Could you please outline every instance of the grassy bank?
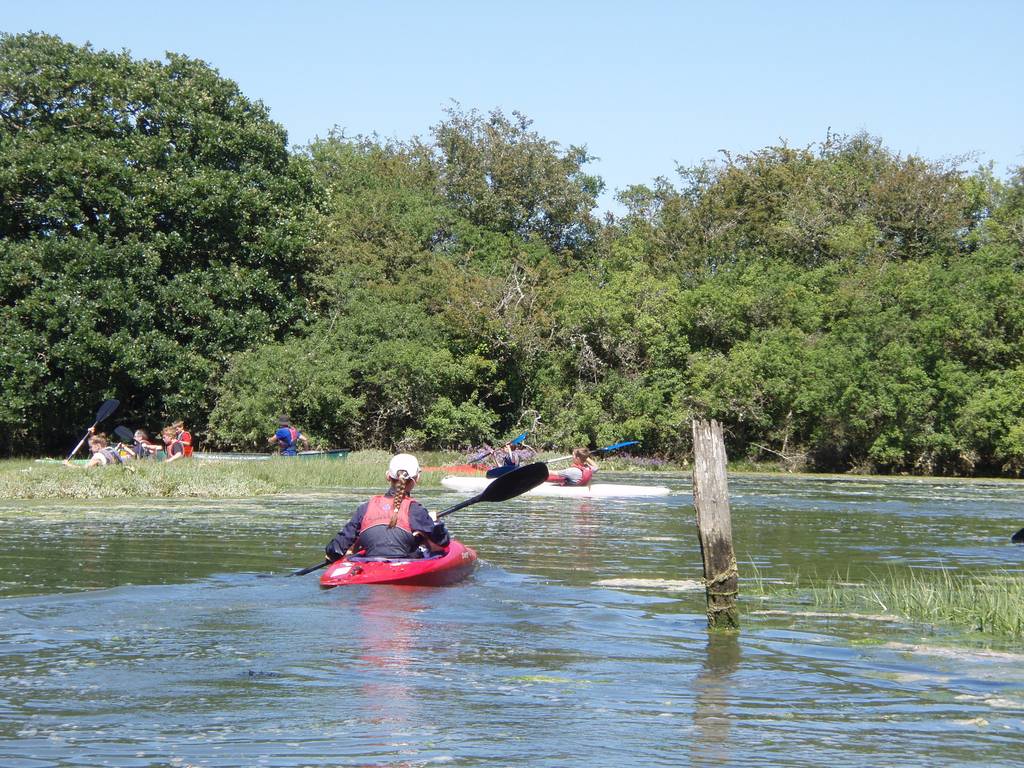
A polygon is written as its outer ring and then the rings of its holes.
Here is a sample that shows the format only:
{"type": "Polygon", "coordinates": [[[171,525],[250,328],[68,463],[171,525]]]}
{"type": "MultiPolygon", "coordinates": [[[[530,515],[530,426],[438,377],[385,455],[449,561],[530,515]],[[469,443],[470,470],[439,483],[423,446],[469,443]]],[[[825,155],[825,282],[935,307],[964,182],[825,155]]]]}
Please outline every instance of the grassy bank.
{"type": "MultiPolygon", "coordinates": [[[[0,499],[21,499],[72,498],[87,499],[129,497],[150,498],[174,497],[235,498],[288,492],[335,488],[375,489],[384,485],[384,474],[390,455],[383,451],[361,451],[351,453],[344,460],[275,458],[265,461],[232,461],[182,460],[170,463],[143,461],[125,465],[87,469],[25,460],[0,461],[0,499]]],[[[465,457],[458,453],[422,452],[417,455],[423,467],[462,463],[465,457]]],[[[601,464],[607,471],[638,470],[651,471],[662,467],[631,464],[626,458],[601,464]]],[[[439,487],[444,471],[422,473],[420,487],[439,487]]]]}
{"type": "MultiPolygon", "coordinates": [[[[381,451],[362,451],[350,454],[344,460],[274,458],[267,461],[226,461],[182,460],[171,463],[144,461],[118,466],[90,468],[68,467],[61,464],[42,464],[31,461],[7,461],[0,463],[0,498],[15,499],[53,498],[80,498],[84,499],[128,497],[152,498],[171,497],[234,498],[286,492],[334,488],[375,488],[382,485],[389,455],[381,451]]],[[[425,486],[439,485],[441,473],[424,473],[421,484],[425,486]]],[[[436,457],[423,455],[424,463],[436,457]]]]}
{"type": "Polygon", "coordinates": [[[979,573],[961,573],[948,570],[895,570],[862,583],[850,583],[836,576],[807,586],[797,579],[788,587],[757,583],[753,590],[768,598],[795,599],[822,608],[853,613],[883,614],[906,620],[976,632],[986,636],[1015,640],[1024,639],[1024,574],[1005,570],[979,573]]]}

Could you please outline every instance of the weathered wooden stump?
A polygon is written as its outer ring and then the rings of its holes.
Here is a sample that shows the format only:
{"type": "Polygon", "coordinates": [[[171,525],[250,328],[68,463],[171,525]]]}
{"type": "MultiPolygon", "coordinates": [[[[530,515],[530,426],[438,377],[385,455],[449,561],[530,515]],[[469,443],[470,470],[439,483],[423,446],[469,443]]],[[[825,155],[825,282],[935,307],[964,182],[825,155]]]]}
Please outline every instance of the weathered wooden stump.
{"type": "Polygon", "coordinates": [[[739,614],[737,605],[738,587],[738,572],[733,545],[727,479],[727,458],[721,424],[714,420],[695,420],[692,425],[694,450],[693,483],[693,496],[703,561],[708,623],[710,628],[739,629],[739,614]]]}

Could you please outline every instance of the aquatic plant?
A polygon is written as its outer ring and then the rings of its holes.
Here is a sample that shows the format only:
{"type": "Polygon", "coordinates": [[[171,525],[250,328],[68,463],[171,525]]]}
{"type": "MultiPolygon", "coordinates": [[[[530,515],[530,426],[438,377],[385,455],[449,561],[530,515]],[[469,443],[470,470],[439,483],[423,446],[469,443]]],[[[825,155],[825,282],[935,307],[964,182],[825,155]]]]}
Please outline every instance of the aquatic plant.
{"type": "Polygon", "coordinates": [[[897,570],[854,584],[836,577],[808,590],[816,605],[842,609],[878,611],[916,621],[940,624],[967,629],[987,635],[1015,639],[1024,638],[1024,574],[1005,570],[966,573],[944,568],[936,570],[913,569],[897,570]]]}

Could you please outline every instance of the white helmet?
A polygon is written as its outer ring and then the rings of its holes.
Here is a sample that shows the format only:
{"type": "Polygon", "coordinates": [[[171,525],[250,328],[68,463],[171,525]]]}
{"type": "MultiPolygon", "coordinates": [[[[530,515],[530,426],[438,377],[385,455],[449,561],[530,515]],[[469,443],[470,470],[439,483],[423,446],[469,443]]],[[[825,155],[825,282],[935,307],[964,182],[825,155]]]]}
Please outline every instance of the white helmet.
{"type": "Polygon", "coordinates": [[[403,453],[392,457],[389,464],[387,472],[387,477],[392,480],[397,480],[399,472],[404,470],[410,478],[414,479],[418,477],[420,473],[420,469],[418,461],[414,455],[403,453]]]}

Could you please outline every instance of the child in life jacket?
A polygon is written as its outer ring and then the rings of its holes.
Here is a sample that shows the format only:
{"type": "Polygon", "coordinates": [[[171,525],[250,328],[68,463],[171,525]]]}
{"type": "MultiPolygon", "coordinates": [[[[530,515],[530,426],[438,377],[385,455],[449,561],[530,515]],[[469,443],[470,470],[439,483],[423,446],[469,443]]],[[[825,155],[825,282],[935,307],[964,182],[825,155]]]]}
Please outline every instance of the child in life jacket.
{"type": "Polygon", "coordinates": [[[585,486],[589,484],[593,475],[597,470],[597,463],[590,455],[588,449],[580,447],[573,450],[571,465],[565,469],[551,473],[548,478],[548,482],[569,486],[585,486]]]}
{"type": "MultiPolygon", "coordinates": [[[[126,463],[128,459],[114,447],[110,446],[105,435],[101,433],[95,433],[94,428],[90,428],[90,435],[87,442],[91,455],[84,467],[89,468],[97,466],[118,465],[126,463]]],[[[69,460],[65,460],[64,465],[73,466],[69,460]]]]}
{"type": "Polygon", "coordinates": [[[333,561],[342,558],[350,551],[364,550],[361,557],[404,559],[424,556],[419,547],[422,541],[432,551],[441,551],[449,545],[450,537],[443,522],[434,520],[425,507],[409,495],[420,475],[418,460],[410,454],[398,454],[391,459],[387,472],[390,488],[383,494],[375,496],[360,505],[350,520],[325,548],[326,560],[333,561]]]}
{"type": "Polygon", "coordinates": [[[190,435],[188,444],[178,437],[178,429],[173,425],[164,428],[161,432],[161,438],[164,444],[164,450],[166,454],[165,462],[172,462],[191,455],[190,435]]]}

